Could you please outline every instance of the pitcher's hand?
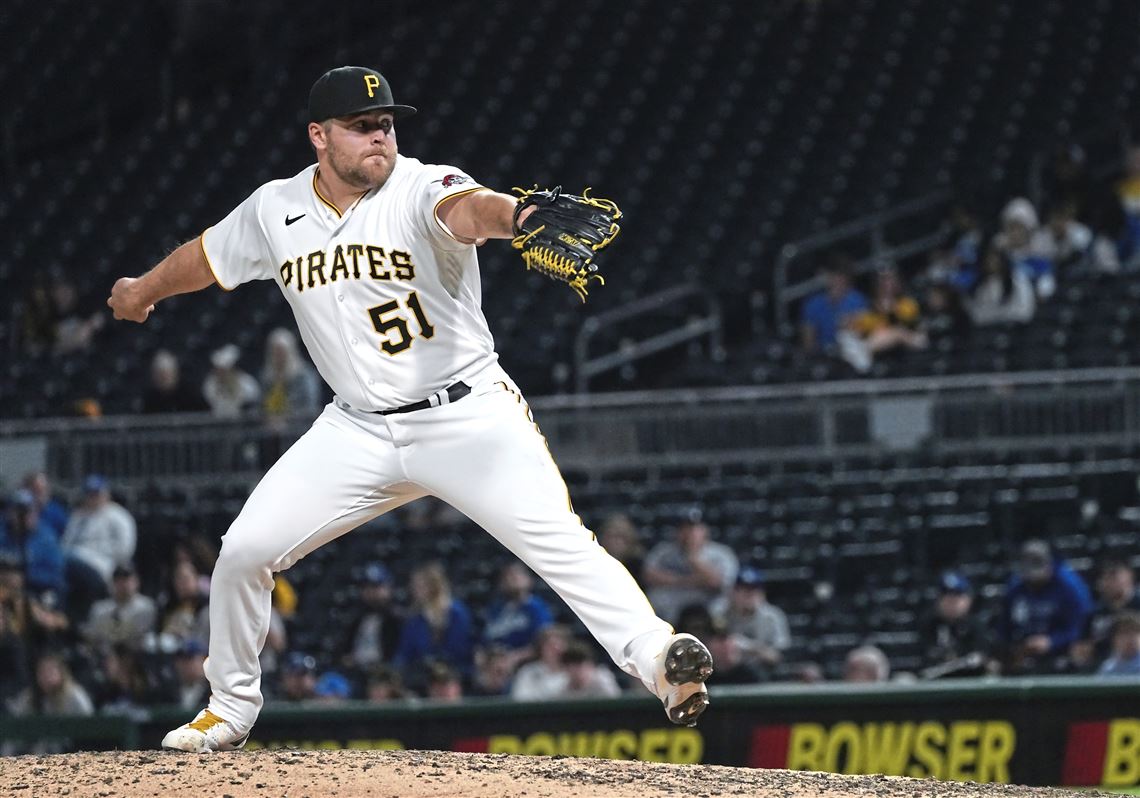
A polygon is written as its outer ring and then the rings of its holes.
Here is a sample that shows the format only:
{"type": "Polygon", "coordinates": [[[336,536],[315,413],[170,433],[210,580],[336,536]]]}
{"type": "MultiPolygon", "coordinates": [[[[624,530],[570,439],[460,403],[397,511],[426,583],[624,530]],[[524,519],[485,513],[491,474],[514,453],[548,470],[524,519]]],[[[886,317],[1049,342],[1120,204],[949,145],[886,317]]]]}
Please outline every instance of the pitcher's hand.
{"type": "Polygon", "coordinates": [[[144,305],[138,300],[135,288],[138,278],[125,277],[116,280],[106,304],[113,310],[114,320],[127,320],[140,323],[145,322],[155,306],[151,304],[144,305]]]}

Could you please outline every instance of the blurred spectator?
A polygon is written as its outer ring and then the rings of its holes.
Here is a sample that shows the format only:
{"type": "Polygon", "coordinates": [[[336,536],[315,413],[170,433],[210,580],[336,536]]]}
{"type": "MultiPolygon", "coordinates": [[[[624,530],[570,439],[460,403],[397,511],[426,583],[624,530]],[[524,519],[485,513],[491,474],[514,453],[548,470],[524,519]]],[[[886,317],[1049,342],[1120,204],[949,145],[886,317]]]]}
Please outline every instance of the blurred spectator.
{"type": "Polygon", "coordinates": [[[24,573],[26,589],[33,593],[40,594],[51,591],[58,601],[66,595],[65,560],[59,541],[49,526],[40,521],[33,494],[24,488],[15,492],[9,500],[4,522],[0,524],[0,555],[6,554],[24,573]]]}
{"type": "Polygon", "coordinates": [[[1073,644],[1071,654],[1074,664],[1080,669],[1089,669],[1104,661],[1110,654],[1113,626],[1117,616],[1124,611],[1140,611],[1140,592],[1137,588],[1133,570],[1126,562],[1119,560],[1108,560],[1101,566],[1096,585],[1098,599],[1087,622],[1082,638],[1073,644]]]}
{"type": "Polygon", "coordinates": [[[511,697],[517,700],[531,701],[553,698],[562,688],[566,677],[562,662],[562,658],[570,639],[568,630],[562,625],[552,624],[539,631],[536,642],[539,657],[534,661],[523,665],[516,674],[511,689],[511,697]]]}
{"type": "Polygon", "coordinates": [[[26,606],[22,591],[22,580],[14,564],[0,561],[0,675],[0,715],[5,704],[27,686],[28,678],[26,665],[28,656],[23,633],[27,622],[23,617],[26,606]]]}
{"type": "Polygon", "coordinates": [[[888,681],[891,670],[889,660],[883,651],[874,645],[865,645],[852,650],[848,654],[845,660],[843,674],[843,681],[850,683],[880,683],[888,681]]]}
{"type": "Polygon", "coordinates": [[[1005,673],[1043,673],[1064,671],[1068,666],[1067,654],[1072,643],[1077,640],[1083,630],[1092,607],[1091,597],[1087,587],[1077,574],[1063,562],[1054,559],[1048,544],[1040,540],[1031,540],[1023,544],[1014,574],[1009,583],[999,624],[999,636],[1005,647],[1005,673]]]}
{"type": "Polygon", "coordinates": [[[1140,676],[1140,613],[1133,611],[1119,613],[1113,624],[1110,656],[1103,662],[1098,671],[1098,675],[1121,676],[1140,676]]]}
{"type": "Polygon", "coordinates": [[[237,418],[246,410],[255,405],[261,399],[261,391],[256,380],[249,374],[236,366],[240,356],[240,351],[234,344],[227,344],[211,354],[212,369],[203,384],[202,393],[213,415],[219,418],[237,418]]]}
{"type": "Polygon", "coordinates": [[[937,283],[945,283],[960,292],[970,292],[977,281],[983,236],[976,215],[960,202],[952,207],[946,224],[947,235],[945,244],[934,251],[926,271],[927,278],[937,283]]]}
{"type": "Polygon", "coordinates": [[[930,340],[936,340],[945,338],[960,340],[970,334],[971,320],[963,302],[962,295],[955,287],[945,282],[935,282],[927,285],[922,318],[921,327],[930,340]]]}
{"type": "Polygon", "coordinates": [[[285,619],[285,611],[291,617],[295,609],[297,598],[289,582],[280,573],[274,575],[274,585],[269,624],[265,642],[259,655],[259,662],[263,677],[271,677],[276,674],[280,658],[288,647],[288,637],[285,619]]]}
{"type": "MultiPolygon", "coordinates": [[[[693,603],[682,607],[675,622],[676,631],[691,634],[703,640],[712,635],[715,624],[711,607],[704,603],[693,603]]],[[[718,601],[717,605],[723,603],[718,601]]]]}
{"type": "Polygon", "coordinates": [[[966,307],[974,323],[981,326],[1011,323],[1025,323],[1032,319],[1036,310],[1036,299],[1032,284],[1027,276],[1020,270],[1015,268],[1010,256],[997,248],[991,247],[983,258],[983,275],[966,307]]]}
{"type": "Polygon", "coordinates": [[[61,543],[68,557],[68,578],[73,588],[98,598],[105,596],[110,585],[114,569],[118,566],[130,567],[137,543],[137,533],[135,519],[126,509],[112,500],[106,480],[99,475],[89,475],[83,484],[83,499],[70,518],[61,543]]]}
{"type": "Polygon", "coordinates": [[[187,558],[177,561],[171,574],[169,589],[162,609],[159,632],[161,650],[176,650],[187,640],[196,640],[204,644],[208,643],[208,595],[203,591],[199,572],[187,558]]]}
{"type": "Polygon", "coordinates": [[[308,418],[316,417],[319,406],[319,382],[315,370],[305,360],[298,347],[296,338],[292,332],[283,328],[276,328],[269,334],[266,347],[266,357],[261,376],[261,388],[265,413],[269,418],[302,415],[308,418]]]}
{"type": "Polygon", "coordinates": [[[674,541],[658,543],[648,554],[645,563],[643,577],[651,604],[660,617],[668,621],[676,620],[681,608],[692,603],[699,603],[709,606],[718,599],[723,599],[734,582],[739,568],[737,557],[729,547],[709,540],[709,529],[703,522],[701,511],[691,507],[677,525],[674,541]]]}
{"type": "Polygon", "coordinates": [[[434,662],[428,667],[426,697],[433,700],[452,703],[461,701],[463,697],[463,689],[461,676],[455,669],[442,662],[434,662]]]}
{"type": "Polygon", "coordinates": [[[561,687],[553,697],[558,699],[595,698],[614,697],[620,695],[621,690],[613,673],[607,668],[599,667],[592,647],[586,642],[579,640],[571,640],[567,645],[562,655],[562,663],[564,679],[561,687]]]}
{"type": "Polygon", "coordinates": [[[919,630],[924,678],[979,675],[985,672],[992,643],[987,625],[979,615],[973,612],[973,594],[969,580],[955,572],[946,572],[941,577],[938,597],[934,606],[921,621],[919,630]]]}
{"type": "Polygon", "coordinates": [[[502,696],[508,694],[515,671],[515,659],[511,651],[500,646],[494,645],[476,652],[476,669],[473,685],[473,694],[487,696],[502,696]]]}
{"type": "Polygon", "coordinates": [[[1087,156],[1083,148],[1078,143],[1070,142],[1059,146],[1054,149],[1049,167],[1045,175],[1044,195],[1055,198],[1063,202],[1072,204],[1079,210],[1086,207],[1093,191],[1092,183],[1087,170],[1087,156]]]}
{"type": "Polygon", "coordinates": [[[801,312],[801,346],[806,353],[834,351],[837,344],[837,335],[847,324],[851,318],[869,308],[869,304],[865,296],[852,286],[852,268],[849,258],[837,255],[830,258],[821,271],[821,277],[825,285],[824,290],[809,297],[804,301],[801,312]]]}
{"type": "Polygon", "coordinates": [[[1047,219],[1047,224],[1034,232],[1029,249],[1032,256],[1053,263],[1054,274],[1063,274],[1074,266],[1079,265],[1091,254],[1094,239],[1092,231],[1076,219],[1076,206],[1071,202],[1058,202],[1050,209],[1047,219]]]}
{"type": "Polygon", "coordinates": [[[754,684],[768,680],[767,674],[756,660],[748,661],[745,646],[748,638],[731,633],[723,623],[719,623],[714,626],[712,634],[706,638],[716,668],[709,682],[713,685],[727,685],[754,684]]]}
{"type": "Polygon", "coordinates": [[[147,672],[140,661],[138,652],[121,645],[114,645],[101,652],[101,665],[92,692],[92,698],[102,714],[128,714],[154,701],[165,702],[168,697],[164,691],[157,691],[153,689],[147,672]]]}
{"type": "Polygon", "coordinates": [[[535,638],[539,630],[553,622],[551,612],[545,601],[533,594],[533,578],[531,572],[519,562],[509,561],[500,570],[498,587],[500,592],[492,601],[486,612],[483,639],[485,645],[503,647],[511,661],[512,670],[522,661],[533,656],[535,638]]]}
{"type": "Polygon", "coordinates": [[[20,337],[23,353],[29,357],[38,357],[54,345],[56,332],[56,314],[50,291],[50,279],[38,275],[28,287],[18,308],[20,337]]]}
{"type": "Polygon", "coordinates": [[[404,688],[402,679],[398,671],[386,665],[381,665],[372,669],[367,678],[365,688],[365,699],[371,702],[378,703],[407,698],[408,694],[404,688]]]}
{"type": "Polygon", "coordinates": [[[23,487],[32,493],[40,521],[46,524],[56,533],[57,539],[62,539],[70,514],[65,505],[54,497],[50,482],[46,474],[42,471],[33,471],[24,476],[23,487]]]}
{"type": "Polygon", "coordinates": [[[1140,145],[1131,145],[1126,151],[1124,161],[1124,174],[1116,187],[1116,195],[1124,217],[1123,222],[1124,228],[1120,236],[1119,247],[1121,259],[1127,262],[1135,258],[1140,252],[1140,145]]]}
{"type": "Polygon", "coordinates": [[[117,566],[113,574],[111,597],[97,602],[93,605],[83,631],[88,642],[99,651],[119,644],[134,651],[140,649],[150,633],[154,631],[157,615],[157,608],[153,599],[139,593],[139,579],[132,566],[117,566]]]}
{"type": "Polygon", "coordinates": [[[608,516],[603,522],[598,537],[600,545],[613,557],[623,564],[635,579],[639,579],[642,573],[645,553],[634,524],[625,514],[617,513],[608,516]]]}
{"type": "Polygon", "coordinates": [[[10,552],[0,552],[0,612],[5,620],[5,626],[21,639],[23,648],[33,650],[49,647],[58,647],[67,642],[70,623],[66,615],[60,608],[57,592],[49,590],[29,595],[26,586],[25,572],[19,559],[10,552]]]}
{"type": "Polygon", "coordinates": [[[1036,210],[1028,198],[1018,197],[1008,202],[1001,214],[1002,230],[993,238],[993,247],[1007,255],[1014,271],[1022,273],[1032,282],[1037,297],[1046,298],[1052,296],[1056,289],[1053,261],[1034,251],[1033,240],[1039,229],[1039,218],[1036,210]]]}
{"type": "Polygon", "coordinates": [[[763,572],[753,567],[745,567],[740,570],[727,602],[716,609],[722,617],[727,634],[733,636],[743,662],[770,667],[782,661],[783,653],[791,644],[790,631],[786,615],[781,609],[768,602],[763,572]]]}
{"type": "Polygon", "coordinates": [[[881,268],[877,273],[875,287],[870,307],[854,315],[848,325],[837,334],[841,356],[857,371],[863,373],[869,370],[875,356],[881,353],[902,349],[922,349],[928,345],[927,335],[919,328],[921,317],[920,306],[915,299],[903,293],[902,281],[896,269],[892,266],[881,268]]]}
{"type": "Polygon", "coordinates": [[[208,409],[208,405],[197,391],[185,388],[181,383],[180,368],[177,358],[167,350],[163,349],[156,352],[151,362],[150,373],[150,383],[143,395],[142,412],[148,414],[186,412],[201,412],[208,409]]]}
{"type": "Polygon", "coordinates": [[[22,692],[11,704],[12,714],[18,716],[43,714],[48,715],[90,715],[94,713],[94,704],[85,689],[73,678],[63,655],[56,652],[44,652],[35,661],[35,687],[22,692]]]}
{"type": "Polygon", "coordinates": [[[315,699],[324,704],[344,702],[352,697],[352,685],[347,677],[336,671],[329,671],[324,673],[317,679],[313,690],[315,699]]]}
{"type": "Polygon", "coordinates": [[[285,701],[307,701],[316,697],[317,667],[315,657],[297,651],[287,654],[281,665],[279,675],[279,688],[277,694],[277,699],[285,701]]]}
{"type": "Polygon", "coordinates": [[[388,570],[382,563],[374,562],[364,566],[358,586],[359,609],[348,625],[346,641],[342,649],[345,653],[342,661],[344,666],[363,672],[394,656],[398,646],[403,618],[392,602],[392,579],[388,570]]]}
{"type": "Polygon", "coordinates": [[[423,668],[428,661],[441,662],[452,666],[464,676],[470,675],[473,669],[474,628],[470,611],[462,601],[452,596],[450,584],[442,565],[438,562],[430,562],[416,568],[411,575],[410,588],[413,604],[411,613],[403,625],[393,663],[402,670],[408,685],[423,687],[423,668]]]}
{"type": "Polygon", "coordinates": [[[88,349],[96,332],[102,328],[107,317],[102,311],[83,316],[77,311],[78,297],[75,287],[71,282],[57,277],[53,282],[51,292],[56,318],[54,338],[54,352],[59,355],[88,349]]]}
{"type": "Polygon", "coordinates": [[[821,665],[815,662],[807,662],[802,664],[796,669],[794,679],[797,682],[803,684],[818,684],[825,681],[825,676],[824,671],[821,665]]]}

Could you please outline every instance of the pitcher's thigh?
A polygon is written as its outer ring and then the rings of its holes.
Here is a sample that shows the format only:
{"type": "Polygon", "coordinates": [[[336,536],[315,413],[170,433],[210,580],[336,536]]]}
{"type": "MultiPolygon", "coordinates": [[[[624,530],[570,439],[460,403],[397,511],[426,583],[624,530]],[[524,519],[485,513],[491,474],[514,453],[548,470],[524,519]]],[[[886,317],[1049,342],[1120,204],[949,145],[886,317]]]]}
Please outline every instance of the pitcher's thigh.
{"type": "Polygon", "coordinates": [[[396,468],[396,455],[391,446],[323,416],[265,473],[223,539],[221,557],[233,564],[283,570],[319,546],[378,515],[423,495],[422,489],[402,481],[396,468]]]}

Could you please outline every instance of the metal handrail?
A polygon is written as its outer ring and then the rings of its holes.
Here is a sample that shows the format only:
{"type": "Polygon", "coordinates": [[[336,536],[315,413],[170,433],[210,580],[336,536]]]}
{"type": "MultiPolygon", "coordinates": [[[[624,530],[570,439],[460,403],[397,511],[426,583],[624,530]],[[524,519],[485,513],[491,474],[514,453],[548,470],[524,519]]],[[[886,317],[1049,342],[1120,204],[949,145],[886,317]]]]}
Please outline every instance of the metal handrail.
{"type": "MultiPolygon", "coordinates": [[[[793,299],[803,295],[801,286],[804,281],[796,286],[789,285],[789,269],[792,262],[801,255],[831,246],[839,242],[870,234],[872,245],[872,259],[882,259],[892,248],[885,244],[883,238],[883,227],[887,224],[924,212],[949,200],[953,195],[950,189],[940,189],[926,195],[903,202],[884,210],[855,219],[820,233],[786,244],[782,247],[773,272],[773,289],[777,328],[783,331],[788,325],[788,305],[793,299]],[[794,297],[788,291],[798,290],[794,297]]],[[[901,250],[912,242],[907,242],[892,249],[901,250]]],[[[903,257],[900,251],[893,251],[893,256],[903,257]]],[[[921,239],[931,238],[931,233],[921,239]]]]}
{"type": "Polygon", "coordinates": [[[591,316],[584,321],[575,338],[575,383],[578,394],[587,394],[590,378],[693,339],[708,335],[714,350],[720,346],[722,326],[722,312],[717,298],[696,284],[686,284],[671,287],[610,310],[591,316]],[[632,344],[623,345],[617,350],[591,358],[589,354],[590,343],[598,332],[615,324],[655,312],[672,303],[694,297],[704,302],[707,315],[687,322],[677,329],[653,335],[632,344]]]}

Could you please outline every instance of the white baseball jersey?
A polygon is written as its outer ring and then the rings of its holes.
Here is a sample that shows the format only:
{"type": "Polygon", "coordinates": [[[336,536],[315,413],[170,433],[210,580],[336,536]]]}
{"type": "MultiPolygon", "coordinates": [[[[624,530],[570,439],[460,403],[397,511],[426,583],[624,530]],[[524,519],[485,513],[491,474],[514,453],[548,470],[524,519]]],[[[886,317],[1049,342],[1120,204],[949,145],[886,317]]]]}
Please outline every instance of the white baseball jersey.
{"type": "Polygon", "coordinates": [[[218,283],[227,290],[247,281],[274,279],[291,305],[305,346],[321,375],[339,397],[353,407],[365,410],[391,409],[422,400],[457,381],[467,380],[498,359],[481,306],[481,287],[475,246],[458,241],[437,217],[436,210],[445,199],[484,188],[465,173],[451,166],[425,164],[400,154],[386,184],[369,192],[342,214],[317,191],[315,164],[291,178],[266,183],[202,236],[203,250],[218,283]]]}

